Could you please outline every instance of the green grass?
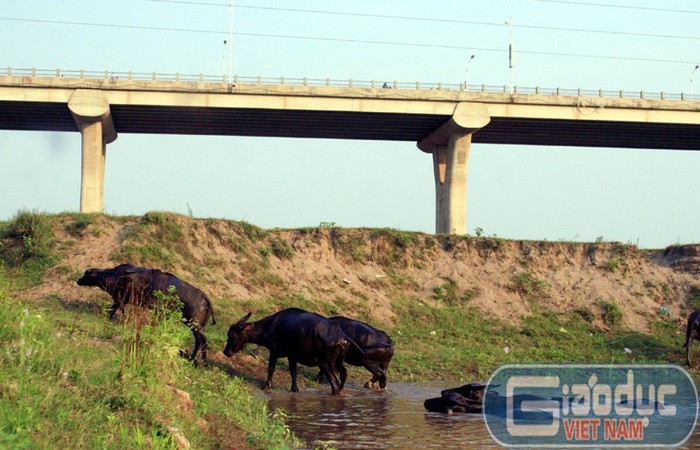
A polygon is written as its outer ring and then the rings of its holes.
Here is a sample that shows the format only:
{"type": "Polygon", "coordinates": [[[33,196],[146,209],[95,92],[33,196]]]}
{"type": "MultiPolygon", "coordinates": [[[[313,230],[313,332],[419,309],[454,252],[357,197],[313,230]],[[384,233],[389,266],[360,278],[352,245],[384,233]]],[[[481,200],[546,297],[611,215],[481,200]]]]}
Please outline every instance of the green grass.
{"type": "Polygon", "coordinates": [[[192,335],[176,316],[157,322],[128,320],[121,324],[114,324],[106,320],[99,305],[73,302],[54,296],[39,302],[26,302],[11,298],[12,282],[3,268],[0,272],[0,340],[4,346],[0,356],[0,448],[101,448],[105,449],[146,448],[166,449],[177,448],[177,436],[184,436],[194,448],[224,448],[245,442],[252,448],[289,448],[298,444],[281,418],[267,410],[265,403],[256,396],[256,388],[216,367],[195,367],[179,355],[179,349],[192,346],[192,335]],[[199,418],[239,436],[235,444],[200,423],[199,418]],[[185,391],[191,399],[191,412],[179,397],[185,391]]]}
{"type": "Polygon", "coordinates": [[[448,277],[443,279],[446,281],[441,285],[437,286],[433,289],[435,299],[444,303],[450,306],[454,306],[467,303],[468,302],[479,295],[478,289],[468,289],[463,291],[459,289],[457,282],[453,279],[448,277]]]}
{"type": "MultiPolygon", "coordinates": [[[[223,448],[247,445],[253,448],[287,448],[299,445],[279,412],[269,411],[255,384],[232,374],[230,366],[220,363],[196,368],[179,355],[181,349],[193,346],[192,334],[174,317],[155,322],[136,313],[120,325],[106,320],[107,301],[75,301],[56,294],[39,301],[23,301],[23,289],[40,282],[51,265],[53,276],[67,277],[75,268],[55,265],[63,250],[51,232],[56,217],[24,210],[11,220],[0,225],[0,448],[175,448],[179,437],[185,436],[194,448],[223,448]],[[183,405],[183,391],[191,398],[191,406],[183,405]]],[[[512,321],[500,321],[469,304],[481,294],[447,277],[438,282],[428,302],[413,298],[392,298],[393,322],[377,323],[369,299],[359,297],[326,299],[288,294],[285,282],[271,270],[271,256],[287,260],[296,256],[293,247],[272,234],[244,222],[193,221],[168,213],[148,213],[130,227],[118,257],[139,264],[170,267],[177,261],[188,261],[187,240],[204,225],[212,237],[240,252],[241,283],[272,288],[273,296],[255,299],[215,299],[217,325],[206,327],[211,353],[222,350],[229,325],[251,310],[255,321],[284,307],[299,307],[328,315],[349,315],[387,331],[395,341],[396,353],[389,369],[389,381],[484,381],[500,364],[530,362],[584,362],[607,363],[646,362],[683,362],[678,325],[667,316],[649,317],[650,334],[623,328],[621,308],[613,301],[599,301],[595,307],[560,316],[547,308],[551,287],[525,264],[508,281],[513,291],[527,300],[533,313],[525,317],[516,309],[512,321]],[[602,331],[591,324],[600,318],[608,327],[602,331]]],[[[395,230],[350,230],[334,227],[314,228],[308,233],[327,234],[338,256],[353,262],[380,264],[388,276],[378,281],[394,296],[416,283],[402,267],[418,267],[434,249],[450,249],[469,238],[450,236],[431,237],[395,230]]],[[[97,236],[104,216],[74,214],[60,222],[70,237],[97,236]]],[[[488,258],[500,251],[505,241],[482,237],[471,240],[478,252],[488,258]]],[[[300,368],[301,385],[312,385],[317,369],[300,368]]],[[[626,269],[623,253],[607,269],[618,272],[626,269]]],[[[689,305],[700,308],[700,289],[689,293],[689,305]]],[[[350,368],[350,382],[366,377],[363,369],[350,368]]],[[[202,277],[209,262],[204,262],[195,273],[202,277]]],[[[260,354],[252,345],[245,351],[260,354]]],[[[282,360],[277,371],[286,370],[282,360]]]]}
{"type": "Polygon", "coordinates": [[[598,300],[597,304],[602,310],[602,315],[604,322],[608,325],[612,327],[619,325],[621,321],[623,316],[623,312],[621,308],[618,304],[613,301],[603,300],[598,300]]]}
{"type": "Polygon", "coordinates": [[[677,325],[670,319],[662,316],[652,319],[652,334],[644,334],[629,330],[601,332],[580,314],[561,316],[543,309],[535,310],[535,314],[524,318],[521,325],[511,325],[488,317],[487,313],[463,306],[446,306],[434,307],[415,299],[405,299],[395,304],[398,315],[397,326],[389,332],[395,340],[397,349],[391,369],[391,379],[396,380],[485,380],[500,364],[535,362],[582,362],[603,363],[648,362],[682,362],[681,342],[676,334],[677,325]]]}
{"type": "MultiPolygon", "coordinates": [[[[67,214],[73,218],[73,221],[69,223],[65,226],[66,231],[73,236],[78,237],[82,237],[88,228],[92,225],[96,223],[100,214],[73,213],[75,214],[67,214]]],[[[96,229],[92,231],[94,235],[99,235],[99,230],[96,229]]]]}
{"type": "Polygon", "coordinates": [[[0,263],[3,263],[12,270],[16,278],[26,285],[35,285],[40,283],[47,268],[56,262],[60,256],[55,248],[56,244],[52,229],[53,216],[35,211],[21,210],[8,222],[4,222],[0,228],[0,263]]]}
{"type": "Polygon", "coordinates": [[[175,214],[163,212],[150,212],[142,216],[140,221],[131,227],[125,238],[125,243],[113,256],[116,260],[130,261],[134,264],[172,269],[179,258],[191,258],[186,246],[182,244],[183,237],[187,231],[180,218],[175,214]]]}

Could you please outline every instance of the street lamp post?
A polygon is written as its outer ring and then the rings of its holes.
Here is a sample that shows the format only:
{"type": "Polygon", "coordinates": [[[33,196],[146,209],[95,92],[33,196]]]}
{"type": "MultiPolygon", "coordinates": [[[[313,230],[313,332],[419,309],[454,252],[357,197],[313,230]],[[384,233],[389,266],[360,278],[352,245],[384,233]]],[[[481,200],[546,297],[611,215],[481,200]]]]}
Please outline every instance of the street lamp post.
{"type": "Polygon", "coordinates": [[[513,32],[513,23],[512,18],[504,23],[509,27],[509,92],[512,93],[513,89],[513,79],[514,57],[513,32]]]}
{"type": "Polygon", "coordinates": [[[699,67],[700,69],[700,65],[696,65],[692,70],[690,74],[690,97],[692,101],[693,93],[693,76],[695,72],[699,67]]]}
{"type": "Polygon", "coordinates": [[[226,70],[227,44],[227,40],[223,40],[223,47],[222,68],[222,75],[225,82],[226,80],[227,73],[226,70]]]}
{"type": "Polygon", "coordinates": [[[475,57],[474,53],[466,62],[465,65],[465,80],[464,87],[465,85],[465,90],[468,90],[468,65],[475,57]]]}
{"type": "Polygon", "coordinates": [[[229,15],[230,23],[229,40],[230,44],[229,49],[229,66],[228,79],[228,83],[231,84],[232,71],[233,61],[233,9],[234,5],[233,4],[233,0],[230,0],[230,8],[229,15]]]}

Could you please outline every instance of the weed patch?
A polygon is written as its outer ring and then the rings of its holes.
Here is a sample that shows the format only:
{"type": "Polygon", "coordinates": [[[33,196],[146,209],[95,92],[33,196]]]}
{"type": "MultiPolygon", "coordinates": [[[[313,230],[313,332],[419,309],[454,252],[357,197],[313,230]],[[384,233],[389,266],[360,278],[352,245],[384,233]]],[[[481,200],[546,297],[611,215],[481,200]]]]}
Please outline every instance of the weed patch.
{"type": "Polygon", "coordinates": [[[182,245],[182,238],[185,232],[184,227],[177,219],[176,215],[170,213],[154,212],[149,212],[142,217],[140,222],[132,226],[127,235],[123,246],[115,252],[112,258],[123,261],[130,261],[136,264],[154,267],[163,267],[172,270],[178,260],[193,258],[186,246],[182,245]]]}
{"type": "Polygon", "coordinates": [[[474,289],[460,290],[460,289],[457,283],[454,279],[448,277],[442,279],[446,282],[439,286],[436,286],[433,290],[435,299],[442,302],[447,305],[454,306],[467,303],[474,298],[478,296],[478,290],[474,289]]]}
{"type": "Polygon", "coordinates": [[[175,317],[154,321],[152,316],[138,328],[133,318],[116,325],[105,320],[101,314],[96,316],[74,308],[63,308],[67,303],[53,299],[40,304],[11,300],[7,297],[5,272],[0,270],[0,340],[4,343],[0,356],[0,448],[43,448],[48,442],[52,448],[92,448],[111,449],[136,448],[175,449],[184,439],[194,448],[240,448],[244,443],[251,448],[296,448],[300,444],[283,422],[283,418],[267,411],[265,404],[243,380],[230,377],[220,370],[195,367],[178,354],[188,330],[175,317]],[[219,434],[202,425],[198,417],[225,428],[227,433],[219,434]]]}
{"type": "Polygon", "coordinates": [[[18,272],[23,283],[34,285],[40,283],[46,269],[58,260],[58,255],[54,250],[56,243],[52,229],[52,217],[36,211],[21,210],[0,230],[0,259],[10,268],[18,272]]]}
{"type": "Polygon", "coordinates": [[[623,311],[617,303],[613,301],[604,300],[600,299],[597,303],[602,311],[602,318],[606,324],[612,327],[618,326],[621,322],[623,315],[623,311]]]}
{"type": "Polygon", "coordinates": [[[549,285],[544,281],[537,278],[530,272],[520,272],[513,275],[514,290],[531,299],[544,299],[548,297],[548,293],[549,285]]]}
{"type": "MultiPolygon", "coordinates": [[[[77,237],[82,237],[87,230],[89,226],[95,223],[97,215],[96,214],[77,213],[69,215],[73,220],[65,225],[65,230],[71,235],[77,237]]],[[[93,232],[99,235],[99,231],[93,232]]]]}

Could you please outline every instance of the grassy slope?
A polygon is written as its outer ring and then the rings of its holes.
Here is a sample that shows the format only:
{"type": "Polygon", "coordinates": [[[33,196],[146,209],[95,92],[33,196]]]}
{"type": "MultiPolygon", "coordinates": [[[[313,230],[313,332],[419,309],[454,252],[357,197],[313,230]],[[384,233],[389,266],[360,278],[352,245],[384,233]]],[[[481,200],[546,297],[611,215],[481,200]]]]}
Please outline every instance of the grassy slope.
{"type": "MultiPolygon", "coordinates": [[[[24,212],[0,227],[2,263],[0,267],[0,340],[3,351],[0,355],[0,447],[21,448],[140,448],[173,448],[185,436],[195,448],[217,448],[246,445],[256,448],[284,448],[295,444],[282,419],[268,411],[257,394],[257,387],[218,361],[206,368],[194,368],[177,354],[179,349],[191,346],[191,334],[175,320],[138,328],[129,321],[118,325],[104,319],[105,301],[73,301],[54,295],[35,302],[23,298],[24,288],[38,282],[66,248],[59,242],[51,242],[52,216],[24,212]]],[[[649,361],[682,362],[678,324],[663,315],[649,317],[650,335],[620,328],[619,311],[609,310],[607,332],[593,326],[585,311],[560,317],[546,308],[546,302],[538,302],[536,289],[528,292],[536,306],[534,313],[517,326],[485,317],[483,313],[454,301],[448,282],[434,294],[442,301],[428,303],[398,295],[393,301],[394,324],[372,323],[391,333],[398,350],[390,368],[390,380],[412,381],[443,379],[456,381],[483,379],[499,365],[508,362],[539,361],[644,362],[649,361]]],[[[329,314],[344,312],[336,301],[298,296],[269,297],[217,304],[217,322],[227,325],[252,308],[259,316],[285,306],[299,306],[329,314]]],[[[212,351],[220,350],[225,340],[226,325],[207,328],[212,351]]],[[[149,247],[130,244],[122,250],[131,254],[162,255],[162,248],[152,241],[149,247]]],[[[68,224],[79,231],[94,219],[74,214],[68,224]]],[[[351,380],[358,382],[366,375],[361,369],[350,369],[351,380]]],[[[265,271],[249,267],[250,273],[265,281],[265,271]]],[[[355,308],[356,316],[370,318],[367,308],[355,308]]],[[[264,247],[284,255],[284,245],[264,247]]],[[[316,374],[312,369],[301,371],[308,379],[316,374]]],[[[262,371],[264,358],[252,358],[262,371]]]]}
{"type": "Polygon", "coordinates": [[[241,379],[231,377],[214,367],[195,368],[179,355],[179,350],[190,345],[191,333],[175,319],[139,328],[131,321],[115,324],[104,320],[101,305],[66,302],[56,298],[38,302],[29,302],[13,297],[11,283],[3,269],[0,273],[0,340],[3,344],[0,362],[0,448],[175,448],[186,439],[196,448],[239,448],[247,443],[254,448],[283,448],[292,443],[290,433],[281,420],[272,418],[264,403],[255,396],[256,389],[241,379]]]}

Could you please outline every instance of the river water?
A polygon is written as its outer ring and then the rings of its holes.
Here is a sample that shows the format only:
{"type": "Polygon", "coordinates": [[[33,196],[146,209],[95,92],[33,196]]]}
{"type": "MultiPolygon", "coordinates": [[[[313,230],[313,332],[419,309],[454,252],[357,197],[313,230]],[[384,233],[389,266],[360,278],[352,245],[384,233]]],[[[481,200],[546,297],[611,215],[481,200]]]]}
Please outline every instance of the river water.
{"type": "MultiPolygon", "coordinates": [[[[346,385],[346,397],[330,396],[328,385],[313,389],[308,387],[297,393],[274,391],[269,395],[268,406],[270,410],[280,409],[288,416],[286,422],[298,437],[305,441],[309,449],[322,448],[326,444],[338,449],[384,449],[388,448],[411,449],[501,449],[491,438],[480,414],[457,414],[451,415],[427,412],[423,406],[423,401],[428,398],[439,396],[442,389],[461,385],[454,382],[448,385],[444,383],[390,383],[385,391],[380,392],[370,391],[359,386],[346,385]]],[[[696,428],[690,440],[683,448],[700,448],[700,433],[696,428]]]]}

